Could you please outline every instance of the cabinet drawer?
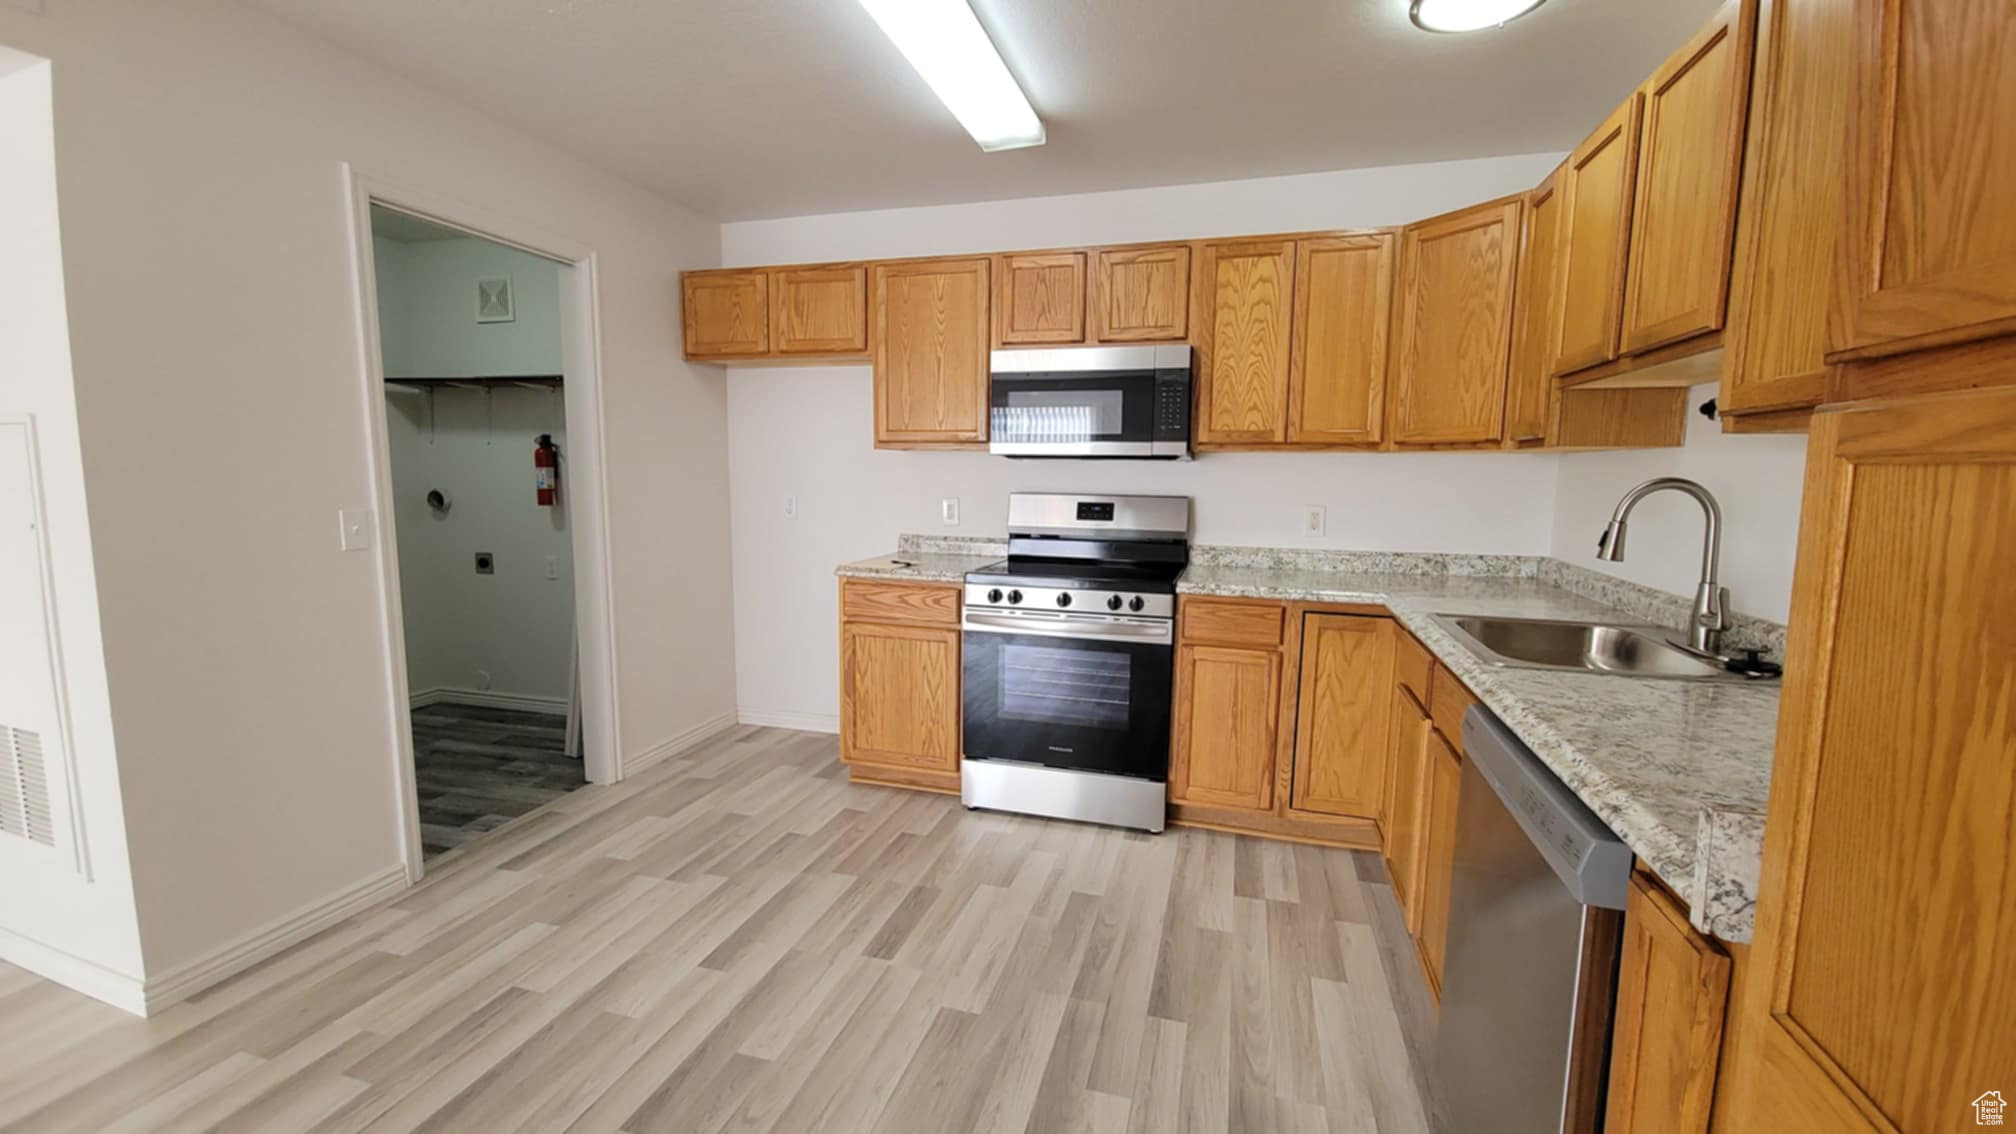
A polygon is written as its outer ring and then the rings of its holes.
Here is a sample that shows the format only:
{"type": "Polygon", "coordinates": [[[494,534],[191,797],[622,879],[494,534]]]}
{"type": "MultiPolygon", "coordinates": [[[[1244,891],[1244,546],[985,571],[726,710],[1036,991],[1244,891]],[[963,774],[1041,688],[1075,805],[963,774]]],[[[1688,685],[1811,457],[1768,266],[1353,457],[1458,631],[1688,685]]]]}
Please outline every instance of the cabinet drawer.
{"type": "Polygon", "coordinates": [[[1403,630],[1396,636],[1395,673],[1398,684],[1406,688],[1420,705],[1428,707],[1432,698],[1431,676],[1436,666],[1430,652],[1410,634],[1403,630]]]}
{"type": "Polygon", "coordinates": [[[1461,729],[1463,717],[1469,707],[1478,700],[1449,670],[1437,664],[1433,669],[1431,696],[1428,707],[1436,729],[1441,732],[1458,753],[1462,750],[1461,729]]]}
{"type": "Polygon", "coordinates": [[[861,621],[953,625],[959,623],[961,591],[958,586],[926,583],[887,583],[845,579],[841,584],[841,608],[843,621],[861,621]]]}
{"type": "Polygon", "coordinates": [[[1286,612],[1284,604],[1273,602],[1186,598],[1182,602],[1179,632],[1182,641],[1231,645],[1274,647],[1282,643],[1286,612]]]}

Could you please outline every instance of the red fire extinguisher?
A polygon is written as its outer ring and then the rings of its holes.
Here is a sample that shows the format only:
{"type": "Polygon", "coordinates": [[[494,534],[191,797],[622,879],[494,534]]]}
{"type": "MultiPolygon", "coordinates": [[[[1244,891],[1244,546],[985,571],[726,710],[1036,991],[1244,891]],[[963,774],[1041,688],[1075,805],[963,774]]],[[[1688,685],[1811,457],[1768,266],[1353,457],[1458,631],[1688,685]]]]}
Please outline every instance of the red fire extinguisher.
{"type": "Polygon", "coordinates": [[[559,451],[553,442],[550,434],[541,434],[537,439],[534,456],[535,482],[538,505],[548,507],[556,505],[559,480],[559,451]]]}

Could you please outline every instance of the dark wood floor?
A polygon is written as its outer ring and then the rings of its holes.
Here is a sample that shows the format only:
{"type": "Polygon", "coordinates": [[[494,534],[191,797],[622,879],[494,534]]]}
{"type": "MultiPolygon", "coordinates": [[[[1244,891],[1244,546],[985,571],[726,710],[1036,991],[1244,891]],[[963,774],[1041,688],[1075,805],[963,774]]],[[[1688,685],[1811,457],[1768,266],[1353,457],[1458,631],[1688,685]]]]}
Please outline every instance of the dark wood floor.
{"type": "Polygon", "coordinates": [[[439,703],[412,711],[418,798],[425,857],[432,859],[584,785],[583,763],[563,753],[565,715],[445,703],[439,703]]]}

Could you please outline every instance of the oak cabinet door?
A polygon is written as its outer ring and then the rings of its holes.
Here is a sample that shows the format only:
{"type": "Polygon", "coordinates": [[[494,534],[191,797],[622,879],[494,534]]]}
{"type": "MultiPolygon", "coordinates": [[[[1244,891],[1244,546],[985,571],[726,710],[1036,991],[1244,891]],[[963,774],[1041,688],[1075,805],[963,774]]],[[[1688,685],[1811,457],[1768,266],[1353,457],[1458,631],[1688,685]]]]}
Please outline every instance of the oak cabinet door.
{"type": "Polygon", "coordinates": [[[1287,439],[1291,442],[1329,444],[1376,443],[1382,438],[1395,244],[1392,232],[1298,240],[1295,252],[1294,318],[1291,335],[1290,398],[1287,439]]]}
{"type": "Polygon", "coordinates": [[[2004,0],[1853,0],[1856,40],[1847,172],[1849,202],[1844,271],[1834,297],[1831,342],[1834,360],[1886,354],[2016,332],[2016,209],[2009,204],[2016,181],[2016,5],[2004,0]]]}
{"type": "Polygon", "coordinates": [[[1628,891],[1609,1074],[1606,1129],[1648,1134],[1707,1134],[1713,1105],[1731,972],[1730,957],[1691,927],[1682,908],[1646,878],[1634,874],[1628,891]]]}
{"type": "Polygon", "coordinates": [[[1557,376],[1607,362],[1617,358],[1639,144],[1641,96],[1635,93],[1570,154],[1562,179],[1562,217],[1561,310],[1552,335],[1551,351],[1557,376]]]}
{"type": "Polygon", "coordinates": [[[867,308],[867,269],[859,265],[779,269],[772,273],[771,286],[775,294],[775,352],[781,355],[842,355],[866,353],[868,345],[867,308]]]}
{"type": "Polygon", "coordinates": [[[1270,443],[1286,441],[1295,255],[1294,241],[1273,240],[1199,244],[1198,333],[1194,363],[1197,388],[1196,440],[1205,443],[1270,443]]]}
{"type": "Polygon", "coordinates": [[[995,257],[996,306],[994,332],[996,346],[1084,343],[1087,290],[1086,254],[1080,251],[1050,254],[1008,254],[995,257]]]}
{"type": "Polygon", "coordinates": [[[1739,0],[1729,0],[1708,25],[1656,72],[1643,88],[1643,113],[1620,346],[1624,354],[1638,353],[1722,328],[1724,323],[1748,101],[1754,8],[1739,0]]]}
{"type": "Polygon", "coordinates": [[[2008,1093],[2016,1055],[2016,828],[2016,554],[2016,389],[2004,388],[1853,404],[1813,416],[1793,592],[1791,645],[1779,719],[1757,917],[1742,1008],[1737,1129],[1896,1134],[1973,1129],[1971,1102],[1991,1087],[2008,1093]]]}
{"type": "Polygon", "coordinates": [[[1563,174],[1559,169],[1527,196],[1515,302],[1515,326],[1507,390],[1503,439],[1517,444],[1546,441],[1557,390],[1551,353],[1550,330],[1560,311],[1560,184],[1563,174]]]}
{"type": "Polygon", "coordinates": [[[1397,445],[1497,442],[1501,435],[1505,405],[1522,201],[1507,197],[1406,227],[1401,242],[1392,382],[1391,439],[1397,445]]]}
{"type": "Polygon", "coordinates": [[[1798,409],[1819,404],[1825,395],[1829,289],[1847,206],[1843,183],[1849,105],[1842,92],[1850,86],[1855,46],[1850,6],[1838,0],[1763,0],[1759,13],[1750,141],[1729,307],[1724,368],[1718,398],[1723,415],[1798,409]]]}
{"type": "Polygon", "coordinates": [[[1420,911],[1416,933],[1417,949],[1432,992],[1439,998],[1444,970],[1458,818],[1458,800],[1461,778],[1461,758],[1441,732],[1430,731],[1427,743],[1426,784],[1422,804],[1422,854],[1418,887],[1420,911]]]}
{"type": "Polygon", "coordinates": [[[990,262],[986,257],[877,263],[870,274],[875,316],[873,380],[878,447],[977,447],[987,440],[988,409],[990,262]]]}
{"type": "Polygon", "coordinates": [[[957,773],[960,753],[960,708],[959,689],[960,637],[957,628],[857,623],[842,623],[841,747],[843,760],[911,769],[957,773]]]}
{"type": "Polygon", "coordinates": [[[1188,337],[1192,254],[1188,246],[1173,245],[1149,248],[1107,249],[1095,253],[1092,315],[1094,339],[1101,342],[1130,342],[1181,341],[1188,337]]]}
{"type": "Polygon", "coordinates": [[[1332,815],[1378,818],[1383,804],[1391,694],[1394,683],[1395,626],[1389,618],[1311,613],[1305,617],[1301,642],[1298,712],[1290,806],[1296,810],[1332,815]]]}
{"type": "Polygon", "coordinates": [[[1266,811],[1272,808],[1282,661],[1279,651],[1181,644],[1177,649],[1176,746],[1170,795],[1177,801],[1266,811]]]}
{"type": "Polygon", "coordinates": [[[759,356],[769,353],[770,339],[768,320],[768,273],[761,269],[684,272],[682,276],[682,317],[685,356],[694,359],[715,359],[759,356]]]}
{"type": "Polygon", "coordinates": [[[1410,932],[1419,931],[1421,905],[1418,899],[1418,884],[1423,848],[1423,811],[1432,725],[1427,711],[1405,685],[1396,683],[1391,692],[1387,798],[1382,822],[1383,852],[1394,893],[1410,932]]]}

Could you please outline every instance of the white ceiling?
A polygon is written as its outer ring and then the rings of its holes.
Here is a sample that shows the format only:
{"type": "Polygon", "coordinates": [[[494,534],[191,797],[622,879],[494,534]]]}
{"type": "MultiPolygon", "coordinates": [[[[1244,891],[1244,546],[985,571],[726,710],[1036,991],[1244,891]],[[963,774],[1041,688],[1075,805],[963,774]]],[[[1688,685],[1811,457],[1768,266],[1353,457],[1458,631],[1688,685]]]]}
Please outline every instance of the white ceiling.
{"type": "Polygon", "coordinates": [[[1049,129],[1045,147],[983,155],[854,0],[247,0],[722,220],[1067,193],[1569,148],[1719,5],[1720,0],[1555,0],[1503,29],[1463,36],[1427,35],[1407,22],[1406,0],[971,0],[1049,129]]]}

